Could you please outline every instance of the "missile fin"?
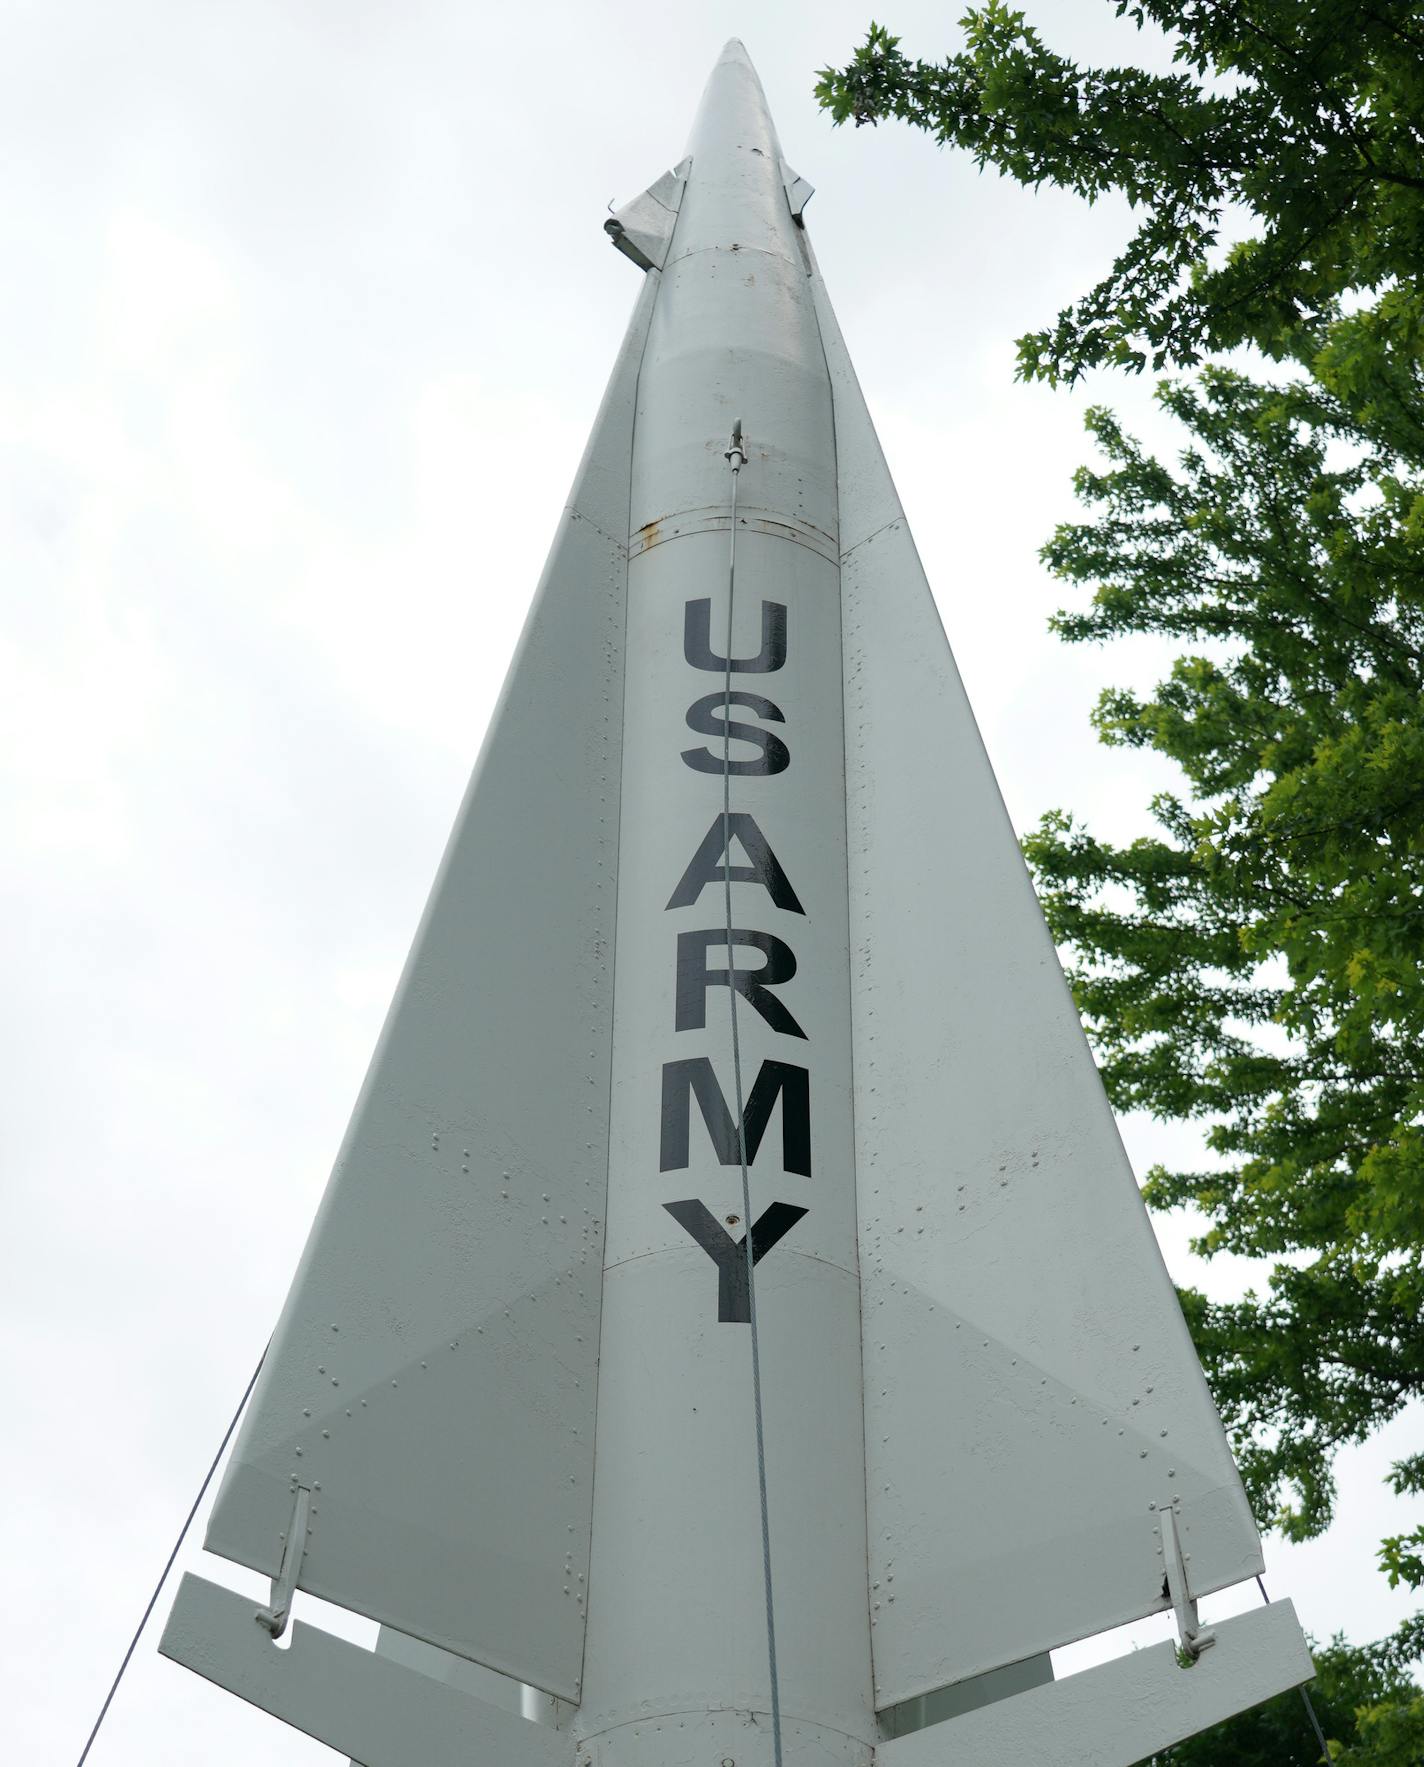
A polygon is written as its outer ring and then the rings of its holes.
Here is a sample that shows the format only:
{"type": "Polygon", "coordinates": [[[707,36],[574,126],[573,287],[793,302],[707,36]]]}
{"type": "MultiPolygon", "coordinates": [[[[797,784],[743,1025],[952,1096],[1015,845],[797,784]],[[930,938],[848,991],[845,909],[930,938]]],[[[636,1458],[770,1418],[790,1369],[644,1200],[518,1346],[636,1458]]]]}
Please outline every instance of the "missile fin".
{"type": "Polygon", "coordinates": [[[799,226],[804,226],[804,212],[806,205],[815,192],[815,187],[806,179],[796,172],[783,160],[781,164],[782,180],[791,214],[799,226]]]}
{"type": "Polygon", "coordinates": [[[1135,1767],[1196,1733],[1309,1680],[1315,1672],[1291,1603],[1280,1602],[1233,1617],[1219,1626],[1221,1647],[1205,1655],[1188,1674],[1181,1669],[1173,1643],[1159,1643],[881,1744],[876,1753],[877,1767],[1021,1767],[1030,1762],[1092,1762],[1094,1767],[1135,1767]]]}
{"type": "Polygon", "coordinates": [[[878,1709],[1164,1608],[1155,1509],[1173,1504],[1191,1541],[1194,1595],[1249,1578],[1263,1562],[1249,1508],[1001,799],[911,537],[818,275],[812,277],[834,394],[841,525],[857,1180],[863,1304],[870,1578],[881,1594],[873,1636],[878,1709]]]}
{"type": "Polygon", "coordinates": [[[311,1529],[297,1587],[564,1698],[579,1697],[588,1558],[607,1153],[630,453],[636,378],[658,278],[645,285],[478,764],[211,1518],[208,1549],[274,1575],[297,1488],[311,1491],[311,1529]]]}
{"type": "Polygon", "coordinates": [[[664,268],[692,160],[688,158],[661,176],[642,194],[618,210],[603,223],[615,247],[645,271],[664,268]]]}
{"type": "Polygon", "coordinates": [[[159,1647],[161,1653],[328,1746],[346,1753],[363,1767],[466,1767],[470,1761],[497,1761],[501,1767],[566,1767],[570,1754],[567,1740],[551,1727],[531,1722],[384,1650],[373,1653],[312,1625],[295,1622],[290,1648],[277,1651],[251,1622],[252,1600],[189,1573],[183,1578],[159,1647]]]}

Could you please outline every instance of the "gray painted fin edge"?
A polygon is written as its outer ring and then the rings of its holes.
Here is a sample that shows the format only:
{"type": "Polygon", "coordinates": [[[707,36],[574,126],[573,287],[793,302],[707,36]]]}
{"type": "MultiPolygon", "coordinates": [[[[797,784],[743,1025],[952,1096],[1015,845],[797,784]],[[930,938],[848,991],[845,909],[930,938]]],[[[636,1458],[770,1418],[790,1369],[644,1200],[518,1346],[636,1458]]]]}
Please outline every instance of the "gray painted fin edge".
{"type": "Polygon", "coordinates": [[[557,1731],[501,1710],[482,1699],[297,1620],[288,1648],[279,1648],[254,1621],[254,1602],[243,1595],[188,1573],[183,1578],[159,1645],[161,1654],[367,1767],[468,1767],[471,1760],[497,1762],[503,1767],[562,1767],[571,1753],[569,1741],[557,1731]]]}
{"type": "Polygon", "coordinates": [[[1217,1641],[1191,1668],[1180,1665],[1174,1643],[1157,1644],[883,1744],[876,1749],[878,1767],[943,1767],[969,1762],[975,1767],[1021,1767],[1030,1762],[1092,1762],[1094,1767],[1133,1767],[1162,1750],[1310,1680],[1315,1671],[1291,1602],[1282,1600],[1217,1624],[1217,1641]]]}
{"type": "Polygon", "coordinates": [[[585,1616],[562,1592],[565,1541],[586,1574],[604,1203],[631,431],[638,370],[660,277],[645,280],[512,667],[209,1522],[208,1550],[274,1575],[297,1483],[314,1490],[312,1534],[297,1587],[567,1699],[578,1698],[585,1616]],[[557,992],[573,1002],[555,1021],[534,1009],[516,1036],[495,1005],[512,987],[557,992]],[[523,1308],[539,1353],[516,1356],[505,1322],[523,1308]],[[418,1446],[434,1426],[456,1436],[446,1456],[423,1455],[418,1446]],[[534,1478],[506,1479],[499,1470],[510,1453],[536,1468],[534,1478]],[[562,1193],[541,1226],[539,1190],[562,1193]]]}
{"type": "Polygon", "coordinates": [[[876,1707],[883,1708],[1163,1608],[1155,1513],[1177,1505],[1191,1539],[1194,1595],[1246,1580],[1262,1562],[1251,1513],[1088,1048],[815,261],[811,282],[835,399],[844,628],[857,1164],[864,1321],[868,1517],[871,1581],[896,1594],[875,1616],[876,1707]],[[967,1509],[981,1521],[968,1537],[952,1527],[967,1509]]]}

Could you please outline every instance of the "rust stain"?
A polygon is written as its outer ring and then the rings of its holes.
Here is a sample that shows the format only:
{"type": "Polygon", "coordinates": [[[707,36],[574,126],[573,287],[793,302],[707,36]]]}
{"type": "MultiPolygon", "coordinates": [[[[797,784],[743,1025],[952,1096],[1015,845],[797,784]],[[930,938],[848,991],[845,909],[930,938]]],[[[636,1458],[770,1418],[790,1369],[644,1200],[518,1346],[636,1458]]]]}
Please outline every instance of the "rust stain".
{"type": "Polygon", "coordinates": [[[638,533],[641,550],[646,550],[658,544],[660,539],[660,525],[662,518],[658,518],[643,524],[638,533]]]}

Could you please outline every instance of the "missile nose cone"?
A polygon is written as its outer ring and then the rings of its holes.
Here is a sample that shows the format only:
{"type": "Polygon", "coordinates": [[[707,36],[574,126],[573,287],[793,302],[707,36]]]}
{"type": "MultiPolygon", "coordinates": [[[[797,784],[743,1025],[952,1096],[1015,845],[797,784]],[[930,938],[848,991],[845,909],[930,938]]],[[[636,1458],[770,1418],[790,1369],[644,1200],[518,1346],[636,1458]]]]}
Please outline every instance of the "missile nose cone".
{"type": "Polygon", "coordinates": [[[691,161],[687,190],[674,247],[676,257],[698,250],[763,250],[799,265],[801,257],[787,192],[782,151],[762,86],[742,41],[729,39],[710,73],[686,148],[691,161]]]}
{"type": "Polygon", "coordinates": [[[729,153],[754,151],[779,156],[780,150],[762,86],[743,42],[733,37],[724,46],[710,74],[688,144],[688,152],[695,158],[724,160],[729,153]]]}

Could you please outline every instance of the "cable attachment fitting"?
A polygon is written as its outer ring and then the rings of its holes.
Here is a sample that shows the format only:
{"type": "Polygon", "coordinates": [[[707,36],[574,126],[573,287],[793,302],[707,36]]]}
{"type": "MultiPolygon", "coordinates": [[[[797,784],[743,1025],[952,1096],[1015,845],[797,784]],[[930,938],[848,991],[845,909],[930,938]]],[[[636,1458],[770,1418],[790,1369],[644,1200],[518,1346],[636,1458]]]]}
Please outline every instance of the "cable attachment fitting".
{"type": "Polygon", "coordinates": [[[742,421],[739,417],[734,423],[729,446],[724,452],[724,458],[730,463],[733,474],[737,474],[748,459],[743,443],[743,434],[742,421]]]}
{"type": "Polygon", "coordinates": [[[254,1619],[275,1639],[280,1638],[286,1629],[306,1544],[312,1491],[304,1487],[298,1487],[295,1493],[294,1509],[286,1536],[279,1574],[272,1582],[270,1607],[255,1612],[254,1619]]]}
{"type": "Polygon", "coordinates": [[[1159,1512],[1161,1548],[1165,1569],[1165,1593],[1172,1601],[1178,1629],[1180,1651],[1194,1661],[1217,1640],[1214,1633],[1200,1629],[1197,1600],[1190,1594],[1188,1575],[1177,1528],[1177,1517],[1173,1507],[1167,1504],[1159,1512]]]}

